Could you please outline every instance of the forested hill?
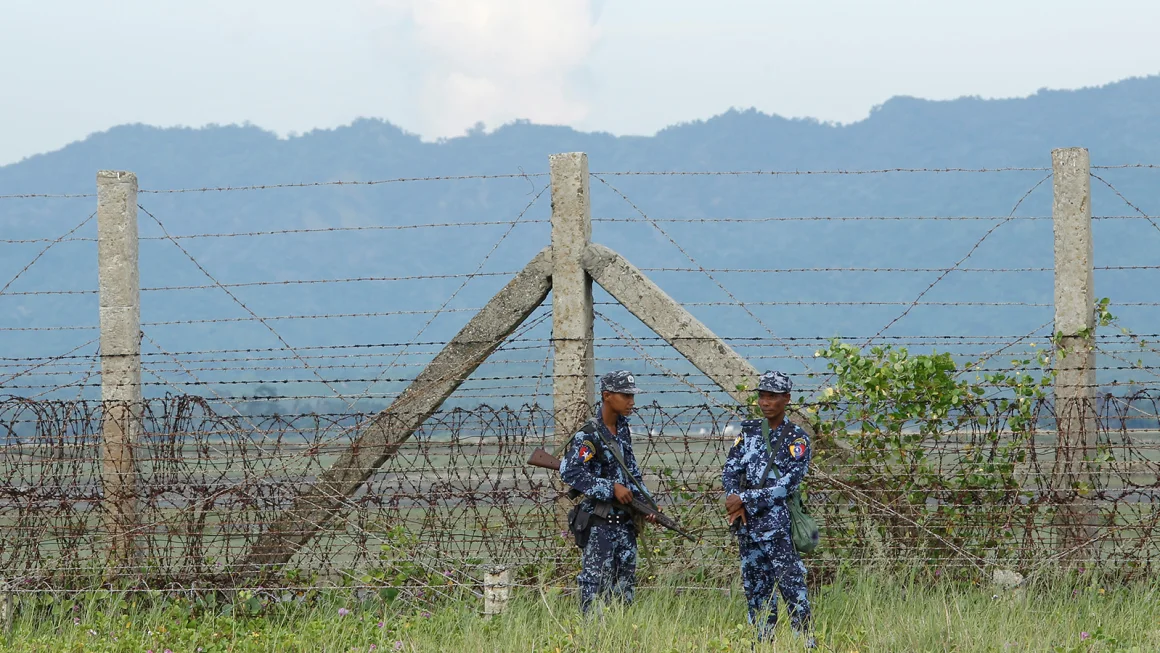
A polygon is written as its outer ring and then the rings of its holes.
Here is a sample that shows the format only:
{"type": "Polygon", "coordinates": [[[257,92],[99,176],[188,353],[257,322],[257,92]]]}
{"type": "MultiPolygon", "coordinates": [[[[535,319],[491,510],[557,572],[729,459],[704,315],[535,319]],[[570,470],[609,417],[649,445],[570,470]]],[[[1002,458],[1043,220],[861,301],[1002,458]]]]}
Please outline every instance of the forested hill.
{"type": "MultiPolygon", "coordinates": [[[[1056,147],[1087,146],[1095,165],[1160,163],[1160,76],[1074,91],[1045,91],[1021,99],[930,101],[898,96],[877,108],[864,121],[842,126],[741,111],[667,128],[650,137],[623,137],[520,122],[439,142],[426,142],[386,122],[373,119],[284,139],[250,125],[193,129],[122,125],[55,151],[0,168],[0,194],[92,193],[97,169],[134,170],[143,189],[180,189],[267,184],[525,173],[530,177],[401,182],[224,192],[142,193],[140,203],[174,235],[480,222],[528,223],[410,229],[371,229],[181,240],[183,246],[220,283],[373,277],[377,281],[237,287],[231,291],[249,309],[262,316],[390,313],[372,317],[282,320],[271,324],[296,346],[445,339],[467,320],[457,309],[479,307],[504,281],[504,276],[464,277],[391,281],[387,278],[515,271],[548,242],[548,195],[540,196],[550,152],[587,151],[592,172],[686,171],[720,172],[978,168],[1034,168],[991,172],[891,172],[856,174],[601,175],[593,180],[594,239],[619,250],[640,267],[776,270],[795,272],[650,272],[656,281],[720,333],[734,337],[864,335],[876,333],[959,259],[968,271],[948,273],[925,296],[888,334],[999,335],[1027,333],[1052,319],[1052,251],[1050,153],[1056,147]],[[965,219],[907,220],[838,220],[844,218],[916,216],[965,219]],[[424,329],[432,313],[454,295],[445,312],[424,329]],[[740,311],[718,284],[751,307],[740,311]]],[[[81,240],[55,245],[0,297],[0,327],[96,325],[96,296],[11,294],[43,290],[95,290],[95,243],[81,240]]],[[[1104,219],[1096,221],[1096,266],[1156,265],[1160,230],[1095,178],[1092,212],[1104,219]]],[[[0,199],[0,232],[5,240],[57,238],[95,209],[95,199],[0,199]]],[[[252,321],[159,325],[145,329],[169,351],[279,346],[270,330],[252,321]]],[[[218,288],[143,292],[144,322],[246,318],[249,313],[218,288]]],[[[215,284],[166,239],[142,241],[142,285],[148,288],[215,284]]],[[[1160,170],[1137,167],[1095,171],[1148,216],[1160,213],[1160,170]]],[[[1156,270],[1098,270],[1097,293],[1119,302],[1156,302],[1156,270]]],[[[91,331],[6,331],[3,351],[60,354],[96,335],[91,331]]],[[[0,283],[12,278],[46,245],[42,243],[0,243],[0,283]]],[[[1159,316],[1153,307],[1125,307],[1117,312],[1141,332],[1159,316]]],[[[142,211],[141,236],[157,238],[159,225],[142,211]]],[[[95,219],[73,235],[94,237],[95,219]]]]}

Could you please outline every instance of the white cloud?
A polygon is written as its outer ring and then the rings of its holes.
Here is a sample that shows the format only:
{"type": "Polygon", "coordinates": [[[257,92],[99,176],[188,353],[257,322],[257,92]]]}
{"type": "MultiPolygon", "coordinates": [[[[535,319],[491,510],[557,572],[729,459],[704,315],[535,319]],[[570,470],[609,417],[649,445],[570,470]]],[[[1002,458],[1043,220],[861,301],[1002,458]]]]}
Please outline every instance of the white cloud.
{"type": "Polygon", "coordinates": [[[456,136],[480,120],[492,127],[514,119],[525,118],[537,123],[574,124],[588,116],[588,108],[582,99],[570,93],[570,77],[584,65],[599,36],[594,0],[380,0],[375,4],[401,25],[388,32],[404,38],[392,48],[398,56],[405,56],[416,68],[417,131],[428,137],[456,136]]]}

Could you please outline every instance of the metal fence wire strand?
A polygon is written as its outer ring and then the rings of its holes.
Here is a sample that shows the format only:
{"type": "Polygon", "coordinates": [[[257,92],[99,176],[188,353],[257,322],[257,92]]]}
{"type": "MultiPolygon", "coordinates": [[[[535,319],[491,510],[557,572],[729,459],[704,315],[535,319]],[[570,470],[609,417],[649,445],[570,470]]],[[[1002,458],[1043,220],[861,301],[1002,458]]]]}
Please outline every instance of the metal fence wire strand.
{"type": "MultiPolygon", "coordinates": [[[[434,381],[459,388],[411,434],[395,433],[378,469],[352,494],[322,484],[371,429],[414,407],[407,389],[482,305],[463,291],[475,278],[508,279],[524,261],[505,261],[502,272],[484,272],[519,226],[549,222],[529,215],[549,186],[546,173],[514,174],[410,177],[139,190],[143,194],[179,196],[275,192],[325,193],[324,188],[511,178],[520,188],[509,215],[486,220],[276,229],[239,227],[178,229],[137,205],[162,233],[140,239],[166,241],[196,267],[195,277],[141,283],[149,302],[224,294],[227,306],[174,315],[150,315],[140,334],[143,402],[135,455],[137,519],[130,532],[140,554],[129,562],[107,567],[109,504],[103,488],[100,338],[72,333],[99,328],[46,310],[29,319],[3,323],[0,330],[13,336],[52,339],[52,347],[1,352],[0,366],[0,521],[0,560],[8,589],[15,593],[160,590],[194,592],[254,586],[270,594],[332,588],[367,594],[393,583],[413,597],[480,597],[484,574],[498,566],[515,570],[513,588],[572,587],[579,554],[562,527],[558,475],[526,464],[531,451],[559,443],[551,394],[554,370],[551,305],[539,306],[497,346],[489,359],[446,366],[434,381]],[[428,270],[345,270],[229,280],[208,270],[187,247],[192,240],[216,247],[267,247],[284,239],[360,238],[379,232],[403,239],[419,230],[498,227],[481,245],[482,258],[428,270]],[[255,546],[305,496],[325,497],[335,511],[300,524],[313,538],[280,542],[297,548],[288,564],[252,563],[255,546]],[[324,306],[309,300],[264,316],[242,301],[236,289],[321,294],[340,287],[394,296],[372,306],[324,306]],[[259,338],[160,343],[159,326],[181,330],[252,329],[259,338]],[[424,304],[416,287],[438,280],[451,282],[424,304]],[[377,319],[409,320],[407,329],[381,331],[377,319]],[[132,581],[127,587],[109,584],[110,574],[132,581]],[[456,325],[434,328],[439,317],[456,325]]],[[[1029,196],[1051,178],[1050,167],[591,172],[628,215],[605,214],[593,221],[647,224],[680,254],[639,269],[675,288],[690,278],[725,297],[683,295],[678,304],[698,313],[745,311],[719,340],[756,365],[802,365],[793,410],[822,419],[858,414],[858,404],[818,398],[834,377],[811,370],[815,352],[832,338],[771,329],[758,307],[845,307],[887,312],[841,339],[853,345],[928,348],[954,353],[957,378],[1012,370],[1005,357],[1026,357],[1054,346],[1050,296],[1027,302],[927,296],[956,279],[1042,281],[1055,269],[1039,262],[962,265],[1007,223],[1052,220],[1046,215],[1015,216],[1029,196]],[[693,177],[841,177],[879,175],[999,175],[1018,172],[1034,183],[1006,216],[968,210],[966,215],[745,216],[724,209],[714,216],[650,216],[611,183],[620,176],[683,183],[693,177]],[[946,228],[993,223],[957,261],[859,265],[837,260],[806,267],[735,268],[698,254],[661,225],[684,222],[691,231],[729,223],[830,222],[843,228],[909,228],[927,220],[946,228]],[[822,274],[849,279],[920,280],[906,297],[794,295],[742,300],[723,275],[794,275],[797,280],[822,274]],[[950,313],[976,307],[1021,317],[1011,327],[975,333],[905,333],[899,323],[918,307],[950,313]]],[[[1153,575],[1160,561],[1160,338],[1146,325],[1160,303],[1144,282],[1141,295],[1119,303],[1143,329],[1101,330],[1091,338],[1095,383],[1088,406],[1086,485],[1057,463],[1058,443],[1074,406],[1056,404],[1051,395],[1017,406],[1006,387],[988,386],[935,428],[903,430],[922,463],[897,464],[881,450],[876,424],[855,419],[842,432],[820,432],[807,486],[808,506],[822,525],[823,546],[806,561],[821,580],[849,564],[984,579],[996,568],[1014,569],[1031,578],[1067,563],[1111,569],[1125,578],[1153,575]],[[1078,538],[1061,534],[1059,514],[1102,525],[1078,538]],[[910,482],[920,471],[932,482],[919,488],[910,482]]],[[[659,553],[641,558],[640,585],[728,593],[736,576],[736,543],[724,522],[720,476],[726,454],[750,409],[691,365],[662,338],[621,319],[617,302],[594,301],[593,361],[597,368],[632,368],[649,392],[631,419],[635,451],[662,509],[696,536],[692,543],[658,529],[649,531],[659,553]]],[[[75,235],[95,214],[65,233],[16,233],[0,243],[39,251],[0,291],[5,302],[94,302],[92,283],[9,289],[59,243],[96,240],[75,235]]],[[[1115,170],[1154,169],[1152,164],[1092,166],[1092,176],[1123,201],[1130,215],[1100,215],[1092,219],[1156,221],[1113,185],[1115,170]]],[[[1117,259],[1093,269],[1135,280],[1155,273],[1160,264],[1117,259]]],[[[13,193],[0,200],[45,200],[96,197],[91,194],[13,193]]]]}

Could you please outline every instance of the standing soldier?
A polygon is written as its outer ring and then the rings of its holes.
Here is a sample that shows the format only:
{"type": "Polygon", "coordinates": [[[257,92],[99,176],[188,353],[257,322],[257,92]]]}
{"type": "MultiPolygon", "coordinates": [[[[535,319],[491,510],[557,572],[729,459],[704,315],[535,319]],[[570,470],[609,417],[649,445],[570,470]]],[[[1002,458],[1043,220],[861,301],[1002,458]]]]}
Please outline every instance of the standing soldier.
{"type": "Polygon", "coordinates": [[[625,505],[632,503],[634,492],[655,508],[655,504],[646,489],[632,447],[628,416],[632,413],[638,389],[632,374],[623,370],[608,373],[601,378],[601,400],[595,418],[588,421],[572,439],[560,464],[560,475],[563,481],[585,497],[569,515],[570,526],[582,551],[582,569],[578,577],[581,608],[587,614],[596,596],[614,595],[627,604],[633,601],[637,558],[636,527],[632,515],[625,505]]]}
{"type": "Polygon", "coordinates": [[[789,402],[792,383],[786,374],[769,370],[760,377],[758,388],[758,405],[765,419],[743,421],[741,433],[729,451],[722,476],[726,500],[727,520],[738,538],[743,588],[747,598],[749,622],[757,626],[759,639],[771,638],[777,619],[777,601],[775,591],[779,590],[786,603],[793,628],[807,637],[807,647],[814,648],[815,642],[808,634],[810,622],[810,607],[804,578],[806,569],[791,539],[790,515],[786,503],[787,497],[795,492],[807,472],[812,453],[810,439],[803,429],[786,419],[786,407],[789,402]]]}

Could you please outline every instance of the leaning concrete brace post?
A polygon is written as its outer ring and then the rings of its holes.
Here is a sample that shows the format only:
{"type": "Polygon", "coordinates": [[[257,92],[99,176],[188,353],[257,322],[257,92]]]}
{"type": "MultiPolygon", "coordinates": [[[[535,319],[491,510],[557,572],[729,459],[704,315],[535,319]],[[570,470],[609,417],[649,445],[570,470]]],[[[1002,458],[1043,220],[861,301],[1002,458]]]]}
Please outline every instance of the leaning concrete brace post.
{"type": "Polygon", "coordinates": [[[1075,559],[1087,558],[1092,551],[1083,544],[1095,536],[1098,523],[1094,505],[1077,494],[1075,490],[1091,486],[1093,480],[1085,462],[1096,444],[1095,375],[1094,352],[1095,308],[1089,153],[1084,147],[1052,150],[1054,202],[1053,217],[1055,271],[1054,285],[1056,348],[1054,401],[1057,419],[1056,456],[1051,486],[1060,502],[1057,518],[1060,550],[1075,559]]]}
{"type": "Polygon", "coordinates": [[[271,566],[283,565],[342,509],[348,500],[411,436],[474,371],[545,299],[552,286],[551,273],[552,265],[550,248],[545,248],[475,315],[389,407],[357,427],[358,437],[342,455],[309,487],[300,494],[289,509],[256,541],[242,565],[244,571],[262,572],[271,566]]]}
{"type": "Polygon", "coordinates": [[[579,260],[591,238],[591,226],[588,161],[585,153],[566,153],[550,155],[551,203],[551,243],[553,263],[552,308],[554,352],[553,375],[553,408],[557,440],[561,442],[577,430],[580,424],[589,417],[595,400],[594,374],[592,281],[579,260]]]}
{"type": "Polygon", "coordinates": [[[137,484],[134,453],[141,429],[140,290],[138,265],[137,178],[132,172],[99,171],[97,175],[99,310],[102,389],[102,479],[104,496],[105,527],[109,540],[109,563],[112,571],[123,570],[133,562],[136,519],[137,484]]]}
{"type": "MultiPolygon", "coordinates": [[[[756,387],[759,373],[755,368],[618,253],[602,245],[589,244],[580,261],[595,281],[642,322],[678,351],[740,405],[745,405],[756,387]],[[750,389],[743,391],[737,389],[739,385],[750,389]]],[[[788,418],[800,427],[816,442],[817,434],[812,423],[794,410],[788,418]]],[[[840,440],[835,440],[830,454],[837,463],[846,456],[849,445],[840,440]]]]}
{"type": "Polygon", "coordinates": [[[617,252],[598,244],[589,244],[582,257],[582,264],[594,280],[629,311],[673,347],[740,404],[745,404],[747,395],[754,391],[759,374],[756,369],[617,252]],[[741,385],[751,389],[743,392],[736,388],[741,385]]]}

